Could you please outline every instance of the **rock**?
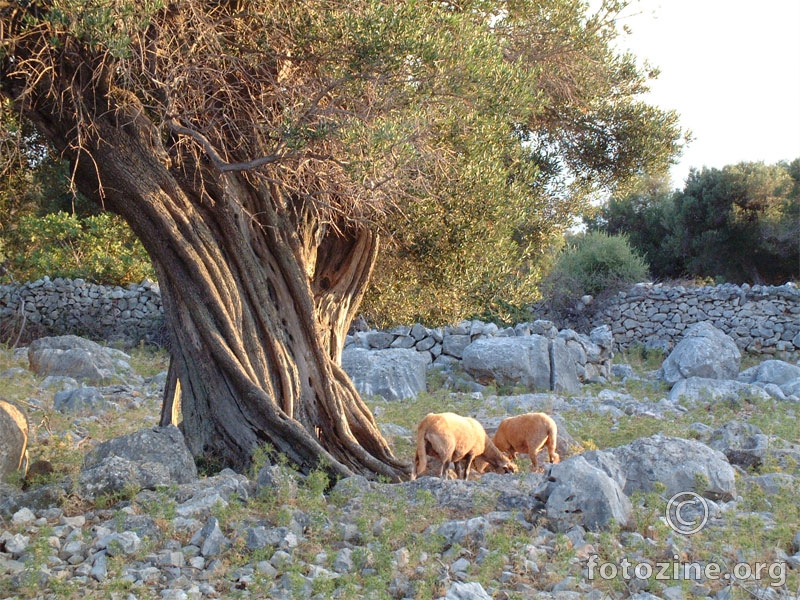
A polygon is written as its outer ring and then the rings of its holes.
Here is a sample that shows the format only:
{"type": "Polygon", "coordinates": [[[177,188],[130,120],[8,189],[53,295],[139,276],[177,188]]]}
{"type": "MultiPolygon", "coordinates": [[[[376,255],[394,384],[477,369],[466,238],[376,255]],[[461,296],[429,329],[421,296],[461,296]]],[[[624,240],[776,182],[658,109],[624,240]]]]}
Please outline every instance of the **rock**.
{"type": "Polygon", "coordinates": [[[443,537],[447,547],[457,544],[461,546],[478,547],[482,545],[486,538],[486,535],[491,532],[492,527],[488,520],[483,516],[479,516],[467,520],[459,521],[451,521],[444,523],[435,530],[435,533],[443,537]]]}
{"type": "Polygon", "coordinates": [[[120,360],[120,356],[128,358],[124,353],[103,347],[96,343],[73,335],[47,337],[36,340],[29,346],[28,355],[31,370],[41,376],[64,376],[92,382],[100,382],[118,375],[118,371],[129,372],[130,366],[120,360]]]}
{"type": "Polygon", "coordinates": [[[758,386],[733,380],[719,380],[693,376],[685,379],[680,379],[672,388],[669,395],[669,401],[676,404],[681,403],[691,406],[695,405],[699,402],[717,402],[723,400],[733,401],[748,398],[766,400],[770,398],[769,394],[762,388],[758,386]]]}
{"type": "Polygon", "coordinates": [[[98,388],[91,386],[86,386],[71,390],[57,392],[54,397],[54,408],[62,413],[87,413],[98,414],[102,412],[110,406],[98,388]]]}
{"type": "Polygon", "coordinates": [[[633,377],[634,373],[633,367],[628,364],[614,364],[611,368],[611,374],[616,378],[622,380],[631,377],[633,377]]]}
{"type": "Polygon", "coordinates": [[[79,487],[81,494],[89,498],[94,498],[137,488],[154,489],[158,486],[166,486],[173,483],[167,466],[158,462],[148,461],[133,461],[120,456],[111,455],[105,457],[98,463],[83,469],[79,477],[79,487]]]}
{"type": "Polygon", "coordinates": [[[654,490],[657,483],[663,483],[666,487],[664,494],[667,498],[682,492],[695,492],[713,500],[730,500],[736,497],[734,471],[724,454],[698,441],[659,435],[636,440],[630,444],[606,450],[613,455],[620,465],[617,474],[623,474],[625,478],[622,491],[629,495],[636,491],[646,493],[654,490]]]}
{"type": "Polygon", "coordinates": [[[216,556],[226,547],[231,543],[223,534],[217,517],[211,517],[203,527],[192,538],[191,543],[200,548],[200,554],[205,558],[216,556]]]}
{"type": "MultiPolygon", "coordinates": [[[[746,477],[744,479],[744,483],[756,485],[769,495],[774,495],[780,493],[782,489],[790,490],[793,489],[797,482],[794,476],[785,473],[768,473],[768,474],[746,477]]],[[[796,548],[795,551],[800,550],[800,548],[796,548]]]]}
{"type": "Polygon", "coordinates": [[[7,481],[8,477],[16,473],[24,477],[28,436],[28,423],[26,417],[20,410],[10,403],[0,400],[0,482],[7,481]]]}
{"type": "Polygon", "coordinates": [[[785,394],[790,395],[787,391],[793,387],[795,382],[800,379],[800,366],[795,365],[779,360],[767,360],[759,364],[744,371],[736,378],[738,382],[761,384],[774,384],[780,387],[785,394]]]}
{"type": "Polygon", "coordinates": [[[549,346],[550,368],[550,384],[549,389],[557,393],[566,395],[575,394],[580,391],[581,385],[578,377],[577,366],[577,362],[569,350],[567,344],[566,340],[560,337],[557,337],[551,341],[549,346]]]}
{"type": "Polygon", "coordinates": [[[543,483],[535,493],[536,498],[544,502],[547,521],[556,531],[565,532],[577,524],[587,530],[596,531],[608,528],[615,524],[625,526],[630,522],[632,515],[631,503],[617,482],[604,471],[591,464],[582,456],[577,456],[552,466],[543,483]]]}
{"type": "Polygon", "coordinates": [[[464,349],[472,342],[470,334],[453,334],[445,335],[443,339],[442,348],[444,354],[459,359],[463,358],[464,349]]]}
{"type": "Polygon", "coordinates": [[[168,483],[187,483],[197,479],[197,469],[193,458],[185,444],[182,432],[174,426],[148,428],[147,429],[109,440],[99,445],[86,456],[83,469],[90,469],[98,465],[108,457],[115,456],[125,459],[132,463],[153,463],[162,465],[167,471],[169,479],[168,483]]]}
{"type": "Polygon", "coordinates": [[[483,588],[480,583],[474,582],[453,582],[448,590],[444,600],[491,600],[491,597],[483,588]]]}
{"type": "Polygon", "coordinates": [[[688,329],[684,337],[663,362],[662,367],[663,378],[671,386],[680,380],[694,376],[715,379],[733,379],[738,375],[741,358],[741,354],[734,340],[708,322],[700,322],[688,329]]]}
{"type": "Polygon", "coordinates": [[[297,473],[287,468],[280,465],[268,465],[260,469],[257,475],[256,484],[256,492],[258,495],[281,494],[288,499],[296,498],[298,489],[297,473]]]}
{"type": "Polygon", "coordinates": [[[529,335],[531,336],[509,338],[505,337],[484,338],[477,340],[465,348],[462,363],[463,368],[479,382],[484,383],[495,381],[500,385],[522,385],[529,389],[550,389],[551,379],[549,340],[541,335],[529,335]]]}
{"type": "Polygon", "coordinates": [[[418,393],[426,390],[426,382],[427,366],[430,361],[430,354],[426,352],[417,352],[416,350],[399,348],[371,351],[361,348],[346,348],[342,355],[342,366],[351,378],[362,397],[381,396],[388,400],[399,400],[416,397],[418,393]]]}
{"type": "Polygon", "coordinates": [[[739,421],[731,421],[713,431],[708,443],[710,447],[720,451],[725,454],[731,464],[739,465],[744,468],[749,468],[759,466],[765,458],[770,446],[770,440],[757,426],[739,421]]]}

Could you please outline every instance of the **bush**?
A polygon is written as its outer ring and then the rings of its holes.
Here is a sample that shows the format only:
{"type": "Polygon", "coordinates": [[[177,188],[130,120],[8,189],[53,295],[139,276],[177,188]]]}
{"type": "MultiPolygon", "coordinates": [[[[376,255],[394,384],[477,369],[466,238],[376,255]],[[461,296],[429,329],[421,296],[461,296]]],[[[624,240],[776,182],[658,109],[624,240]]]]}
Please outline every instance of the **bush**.
{"type": "Polygon", "coordinates": [[[590,232],[571,239],[560,253],[553,269],[544,280],[541,287],[543,296],[549,301],[551,309],[557,312],[563,312],[575,306],[579,299],[586,294],[597,295],[614,292],[646,279],[648,275],[648,265],[632,248],[624,235],[609,235],[599,232],[590,232]]]}
{"type": "Polygon", "coordinates": [[[30,215],[21,218],[16,228],[6,234],[2,247],[6,262],[7,275],[18,281],[32,281],[47,275],[51,277],[81,278],[97,283],[111,285],[122,285],[139,282],[145,279],[154,279],[154,272],[147,254],[132,232],[119,217],[107,213],[81,218],[61,211],[41,217],[30,215]]]}

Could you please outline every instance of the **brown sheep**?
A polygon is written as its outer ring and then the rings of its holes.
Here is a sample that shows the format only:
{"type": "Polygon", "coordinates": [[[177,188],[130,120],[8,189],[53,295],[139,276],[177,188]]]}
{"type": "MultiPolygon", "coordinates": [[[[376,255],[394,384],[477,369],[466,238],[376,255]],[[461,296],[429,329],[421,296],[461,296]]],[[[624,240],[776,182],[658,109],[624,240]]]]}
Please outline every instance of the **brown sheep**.
{"type": "Polygon", "coordinates": [[[529,454],[532,472],[539,469],[537,455],[546,445],[551,463],[559,463],[560,457],[556,451],[557,441],[557,426],[551,417],[543,413],[529,413],[504,419],[500,424],[494,437],[494,443],[500,451],[506,453],[513,461],[518,453],[529,454]]]}
{"type": "Polygon", "coordinates": [[[477,420],[452,413],[443,413],[439,414],[429,413],[420,423],[417,430],[417,448],[411,480],[426,471],[428,454],[441,460],[438,476],[442,478],[447,467],[451,462],[455,463],[457,477],[468,480],[473,460],[479,456],[490,464],[495,472],[516,472],[516,466],[500,453],[477,420]]]}

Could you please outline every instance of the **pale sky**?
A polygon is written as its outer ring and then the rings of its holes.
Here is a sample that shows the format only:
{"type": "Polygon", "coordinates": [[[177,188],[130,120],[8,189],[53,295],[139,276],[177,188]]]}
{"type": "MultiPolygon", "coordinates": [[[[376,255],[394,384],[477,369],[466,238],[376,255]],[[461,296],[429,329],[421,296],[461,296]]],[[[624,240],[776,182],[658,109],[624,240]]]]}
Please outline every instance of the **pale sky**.
{"type": "Polygon", "coordinates": [[[659,78],[652,82],[648,101],[662,108],[675,110],[680,114],[682,128],[692,130],[694,141],[685,150],[679,164],[671,170],[673,187],[682,188],[690,168],[719,168],[745,161],[762,161],[768,164],[800,158],[800,0],[639,0],[633,2],[618,22],[632,28],[632,35],[620,38],[619,47],[633,52],[641,64],[644,59],[661,70],[659,78]]]}

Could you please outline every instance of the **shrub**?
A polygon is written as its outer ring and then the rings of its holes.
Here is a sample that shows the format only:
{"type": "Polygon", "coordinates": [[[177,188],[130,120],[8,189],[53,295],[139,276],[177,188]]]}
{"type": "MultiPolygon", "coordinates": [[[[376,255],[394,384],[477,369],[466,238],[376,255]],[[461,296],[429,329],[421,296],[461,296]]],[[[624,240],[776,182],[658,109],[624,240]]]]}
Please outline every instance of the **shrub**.
{"type": "Polygon", "coordinates": [[[120,285],[141,281],[146,278],[154,279],[154,272],[146,252],[130,230],[119,217],[106,213],[82,218],[63,212],[58,212],[39,217],[30,214],[21,218],[16,228],[7,233],[3,249],[7,262],[8,273],[17,281],[31,281],[47,275],[51,277],[82,278],[101,284],[120,285]]]}
{"type": "Polygon", "coordinates": [[[582,296],[589,294],[595,296],[616,291],[647,278],[648,274],[648,267],[645,261],[631,248],[625,235],[609,235],[599,232],[590,232],[576,237],[569,241],[557,258],[553,269],[544,280],[541,287],[543,295],[550,302],[552,311],[561,312],[575,305],[582,296]]]}

